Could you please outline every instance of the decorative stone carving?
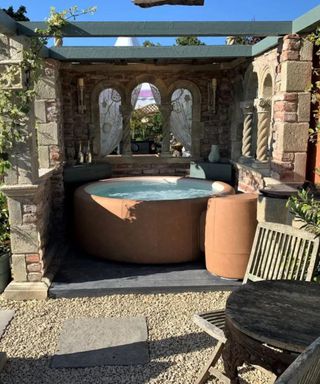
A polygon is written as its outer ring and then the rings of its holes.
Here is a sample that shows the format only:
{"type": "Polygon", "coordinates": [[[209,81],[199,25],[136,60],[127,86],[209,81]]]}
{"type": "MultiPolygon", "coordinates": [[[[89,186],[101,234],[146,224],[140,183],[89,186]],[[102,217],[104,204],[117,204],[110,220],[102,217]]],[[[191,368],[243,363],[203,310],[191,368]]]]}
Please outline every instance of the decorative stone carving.
{"type": "Polygon", "coordinates": [[[0,64],[0,73],[3,74],[8,74],[8,76],[4,76],[2,81],[0,84],[0,88],[3,89],[22,89],[25,87],[26,83],[26,75],[24,71],[22,69],[19,62],[2,61],[0,64]],[[11,79],[13,79],[12,75],[14,76],[14,80],[11,79]]]}
{"type": "Polygon", "coordinates": [[[255,104],[257,112],[258,118],[258,131],[257,146],[257,150],[256,157],[259,162],[267,162],[268,160],[267,152],[269,132],[270,128],[271,100],[270,98],[260,98],[255,100],[255,104]]]}
{"type": "Polygon", "coordinates": [[[252,140],[253,118],[253,101],[247,101],[240,103],[240,107],[242,110],[244,118],[243,125],[242,147],[242,155],[244,159],[248,159],[252,157],[252,140]]]}

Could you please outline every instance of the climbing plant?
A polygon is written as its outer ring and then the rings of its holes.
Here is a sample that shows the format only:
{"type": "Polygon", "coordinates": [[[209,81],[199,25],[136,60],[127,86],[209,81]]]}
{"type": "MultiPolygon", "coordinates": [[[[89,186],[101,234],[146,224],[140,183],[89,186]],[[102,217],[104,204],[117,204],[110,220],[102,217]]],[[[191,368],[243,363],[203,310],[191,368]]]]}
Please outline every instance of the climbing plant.
{"type": "Polygon", "coordinates": [[[60,12],[57,12],[55,7],[51,7],[50,10],[49,16],[47,20],[47,29],[36,29],[36,31],[40,36],[44,37],[48,37],[53,36],[55,40],[55,45],[58,46],[62,45],[62,38],[63,34],[62,30],[64,26],[66,26],[69,20],[75,20],[79,16],[86,14],[92,14],[96,11],[96,7],[91,7],[84,9],[80,10],[78,6],[74,6],[60,12]]]}
{"type": "Polygon", "coordinates": [[[10,163],[9,154],[11,150],[17,143],[25,141],[27,137],[27,126],[29,118],[30,106],[36,94],[36,85],[41,75],[43,68],[43,61],[40,54],[42,47],[48,43],[48,39],[52,36],[56,39],[62,39],[62,29],[67,23],[69,19],[74,19],[78,16],[89,13],[93,13],[96,8],[92,7],[83,10],[79,10],[77,5],[66,10],[59,12],[51,6],[46,29],[36,29],[37,36],[30,39],[29,46],[24,48],[22,55],[22,60],[17,64],[11,64],[4,65],[0,77],[0,175],[3,175],[6,169],[10,168],[10,163]],[[20,80],[21,86],[16,85],[20,80]]]}
{"type": "MultiPolygon", "coordinates": [[[[28,132],[27,127],[31,105],[36,95],[36,86],[43,70],[43,61],[40,54],[41,50],[48,42],[49,37],[53,36],[56,39],[62,39],[62,33],[61,29],[66,25],[68,19],[75,19],[77,16],[96,11],[94,6],[84,10],[80,10],[75,6],[61,12],[57,12],[54,7],[51,7],[49,16],[47,20],[47,28],[42,30],[36,30],[37,36],[30,39],[29,45],[23,49],[21,61],[18,63],[1,63],[0,80],[0,182],[2,182],[6,171],[11,165],[9,155],[13,147],[24,141],[28,138],[28,132]]],[[[10,234],[9,230],[8,211],[5,196],[0,192],[0,254],[9,250],[10,234]]],[[[29,20],[25,15],[26,9],[22,5],[16,13],[11,6],[5,13],[18,20],[29,20]]]]}

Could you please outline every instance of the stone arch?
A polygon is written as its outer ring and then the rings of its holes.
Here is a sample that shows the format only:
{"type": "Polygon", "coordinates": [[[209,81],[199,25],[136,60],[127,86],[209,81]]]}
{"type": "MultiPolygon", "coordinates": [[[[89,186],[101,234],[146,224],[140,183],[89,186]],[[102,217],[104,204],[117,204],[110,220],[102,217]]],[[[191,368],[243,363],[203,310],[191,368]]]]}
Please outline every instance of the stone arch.
{"type": "Polygon", "coordinates": [[[167,102],[168,98],[167,91],[167,87],[165,83],[160,79],[152,75],[148,74],[144,74],[134,78],[134,79],[129,82],[126,88],[126,103],[130,103],[131,99],[131,95],[134,89],[140,84],[145,83],[149,83],[154,85],[159,91],[161,98],[161,103],[167,102]]]}
{"type": "Polygon", "coordinates": [[[265,66],[261,72],[260,83],[259,98],[257,103],[258,119],[258,130],[257,145],[256,156],[257,160],[264,163],[268,162],[271,156],[272,148],[272,133],[271,126],[273,111],[272,99],[274,91],[274,79],[271,71],[269,66],[265,66]]]}
{"type": "Polygon", "coordinates": [[[258,69],[255,62],[249,65],[245,73],[243,81],[243,102],[241,103],[242,115],[242,128],[241,151],[242,156],[244,161],[251,161],[256,150],[257,144],[257,130],[258,132],[257,123],[257,116],[256,111],[253,107],[255,101],[258,97],[259,91],[259,78],[258,69]]]}
{"type": "Polygon", "coordinates": [[[254,68],[252,64],[250,64],[245,73],[243,84],[244,94],[244,101],[254,100],[258,95],[259,85],[258,79],[258,75],[254,68]]]}
{"type": "Polygon", "coordinates": [[[121,105],[125,102],[126,98],[126,94],[124,89],[121,85],[116,82],[111,81],[107,80],[103,80],[96,84],[92,91],[91,96],[91,123],[89,129],[89,137],[92,141],[93,147],[93,154],[99,157],[101,152],[100,144],[101,138],[100,120],[99,101],[99,97],[102,91],[106,89],[113,89],[118,92],[121,98],[121,105]]]}
{"type": "Polygon", "coordinates": [[[261,96],[265,98],[271,98],[273,95],[273,80],[271,75],[270,72],[266,72],[264,77],[263,80],[262,85],[261,96]]]}
{"type": "Polygon", "coordinates": [[[173,94],[175,90],[180,89],[187,89],[191,93],[192,97],[192,125],[191,129],[192,147],[191,152],[193,157],[200,157],[200,140],[202,136],[201,117],[201,93],[199,88],[196,84],[191,81],[187,80],[177,80],[171,84],[168,88],[168,99],[170,102],[173,94]]]}

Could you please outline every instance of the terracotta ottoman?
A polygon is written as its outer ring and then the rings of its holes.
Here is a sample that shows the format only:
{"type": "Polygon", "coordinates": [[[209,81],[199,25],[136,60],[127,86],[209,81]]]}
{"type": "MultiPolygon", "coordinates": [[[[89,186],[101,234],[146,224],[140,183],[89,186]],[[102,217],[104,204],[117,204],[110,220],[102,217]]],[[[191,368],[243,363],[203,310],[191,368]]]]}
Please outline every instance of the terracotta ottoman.
{"type": "Polygon", "coordinates": [[[209,272],[222,277],[242,279],[244,277],[254,237],[257,221],[257,194],[247,193],[209,199],[206,216],[205,233],[205,251],[206,267],[209,272]]]}

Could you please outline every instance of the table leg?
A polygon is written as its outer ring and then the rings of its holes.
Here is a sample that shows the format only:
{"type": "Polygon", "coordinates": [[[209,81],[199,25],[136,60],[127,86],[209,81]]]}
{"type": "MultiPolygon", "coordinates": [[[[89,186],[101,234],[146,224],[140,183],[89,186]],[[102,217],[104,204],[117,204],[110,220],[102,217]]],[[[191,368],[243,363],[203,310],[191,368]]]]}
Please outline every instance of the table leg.
{"type": "Polygon", "coordinates": [[[245,335],[233,327],[226,318],[225,331],[225,335],[227,339],[222,354],[226,374],[230,379],[232,384],[239,384],[238,371],[238,367],[242,366],[245,363],[260,366],[273,373],[278,377],[282,374],[285,369],[293,362],[297,355],[291,352],[278,350],[269,347],[245,335]]]}
{"type": "Polygon", "coordinates": [[[234,342],[231,335],[229,334],[222,353],[222,358],[224,363],[224,367],[226,375],[230,380],[231,384],[239,384],[238,367],[242,365],[245,361],[241,353],[238,343],[234,342]]]}

